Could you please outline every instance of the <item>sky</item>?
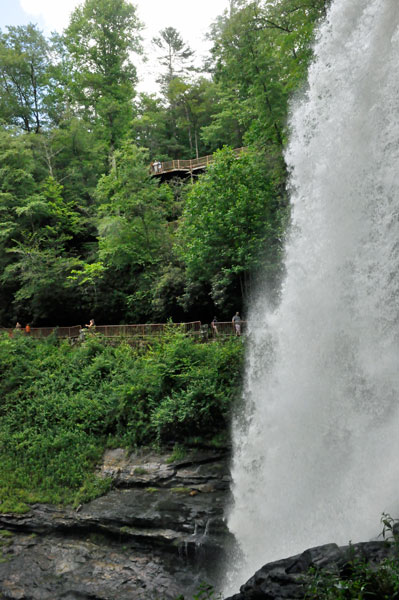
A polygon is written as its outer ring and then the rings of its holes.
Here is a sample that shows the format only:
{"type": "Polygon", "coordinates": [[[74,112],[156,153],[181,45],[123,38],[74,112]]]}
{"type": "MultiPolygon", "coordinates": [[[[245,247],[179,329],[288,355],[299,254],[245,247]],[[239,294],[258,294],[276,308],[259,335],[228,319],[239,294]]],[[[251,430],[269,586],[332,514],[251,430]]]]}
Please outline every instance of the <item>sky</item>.
{"type": "MultiPolygon", "coordinates": [[[[204,37],[208,30],[210,24],[229,6],[229,0],[133,0],[133,4],[137,7],[138,16],[145,26],[143,33],[145,47],[148,57],[148,62],[137,64],[141,82],[138,87],[138,91],[154,92],[158,90],[155,80],[159,70],[154,56],[155,50],[151,46],[150,40],[158,34],[161,29],[171,26],[178,30],[185,41],[196,53],[198,64],[202,65],[202,59],[209,47],[209,43],[204,41],[204,37]]],[[[36,23],[46,36],[53,31],[61,32],[68,25],[70,13],[79,4],[81,0],[0,0],[0,29],[4,30],[7,25],[25,25],[31,22],[36,23]]]]}

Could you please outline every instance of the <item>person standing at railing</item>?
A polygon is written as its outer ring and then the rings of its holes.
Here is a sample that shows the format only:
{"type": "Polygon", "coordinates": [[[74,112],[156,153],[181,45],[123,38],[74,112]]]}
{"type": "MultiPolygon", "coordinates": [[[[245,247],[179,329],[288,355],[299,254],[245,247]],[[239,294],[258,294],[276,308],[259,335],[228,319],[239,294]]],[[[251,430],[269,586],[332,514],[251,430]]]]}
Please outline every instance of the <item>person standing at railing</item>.
{"type": "Polygon", "coordinates": [[[218,324],[217,317],[215,316],[212,321],[211,324],[211,328],[214,336],[217,336],[219,332],[218,331],[217,322],[218,324]]]}
{"type": "Polygon", "coordinates": [[[89,320],[89,324],[85,324],[84,328],[79,329],[79,334],[78,338],[82,343],[85,339],[85,337],[88,330],[89,330],[94,333],[95,329],[95,322],[93,318],[89,320]]]}
{"type": "Polygon", "coordinates": [[[28,322],[25,327],[25,334],[30,335],[31,331],[30,325],[28,322]]]}
{"type": "Polygon", "coordinates": [[[241,320],[238,310],[234,316],[233,315],[232,321],[236,336],[240,336],[241,334],[241,320]]]}

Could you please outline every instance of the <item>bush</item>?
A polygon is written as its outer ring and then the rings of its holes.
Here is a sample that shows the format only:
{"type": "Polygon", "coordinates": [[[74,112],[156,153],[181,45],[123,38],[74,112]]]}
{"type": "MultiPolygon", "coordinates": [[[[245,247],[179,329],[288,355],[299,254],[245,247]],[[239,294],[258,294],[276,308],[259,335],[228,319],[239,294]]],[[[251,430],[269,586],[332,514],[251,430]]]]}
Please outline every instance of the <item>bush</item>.
{"type": "Polygon", "coordinates": [[[359,559],[355,559],[348,564],[345,574],[339,574],[327,573],[315,570],[311,574],[311,578],[305,598],[309,600],[367,600],[371,599],[380,600],[394,600],[399,598],[399,565],[398,558],[384,559],[379,565],[373,565],[366,561],[359,559]]]}
{"type": "Polygon", "coordinates": [[[240,340],[233,339],[225,343],[199,344],[181,333],[177,332],[166,335],[144,350],[135,349],[125,342],[113,347],[96,336],[75,347],[66,342],[57,343],[54,339],[37,340],[20,336],[0,338],[0,511],[10,510],[14,507],[24,511],[28,502],[78,503],[102,493],[109,484],[94,477],[93,470],[106,447],[134,447],[173,441],[182,444],[189,435],[208,440],[226,430],[231,406],[240,384],[242,345],[240,340]]]}
{"type": "Polygon", "coordinates": [[[392,600],[399,599],[399,542],[397,534],[397,521],[387,514],[383,513],[381,520],[383,527],[382,536],[392,551],[392,555],[376,563],[356,555],[355,549],[350,545],[349,549],[351,557],[342,569],[331,572],[327,570],[313,568],[309,571],[305,600],[392,600]]]}

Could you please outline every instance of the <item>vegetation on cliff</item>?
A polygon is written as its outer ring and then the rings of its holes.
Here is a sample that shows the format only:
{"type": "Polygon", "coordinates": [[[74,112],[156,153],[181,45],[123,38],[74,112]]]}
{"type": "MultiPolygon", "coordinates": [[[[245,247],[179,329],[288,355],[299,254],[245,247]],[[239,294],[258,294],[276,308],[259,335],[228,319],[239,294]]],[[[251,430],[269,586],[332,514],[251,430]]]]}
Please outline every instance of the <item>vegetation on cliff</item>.
{"type": "Polygon", "coordinates": [[[0,396],[2,400],[0,411],[0,512],[25,510],[27,502],[79,503],[104,491],[109,483],[94,476],[94,467],[106,447],[131,447],[168,444],[211,443],[225,442],[231,406],[239,390],[243,349],[240,337],[222,343],[200,344],[179,332],[172,332],[143,349],[134,348],[127,343],[109,345],[96,334],[77,347],[55,339],[35,340],[16,333],[13,338],[3,335],[0,339],[0,396]]]}

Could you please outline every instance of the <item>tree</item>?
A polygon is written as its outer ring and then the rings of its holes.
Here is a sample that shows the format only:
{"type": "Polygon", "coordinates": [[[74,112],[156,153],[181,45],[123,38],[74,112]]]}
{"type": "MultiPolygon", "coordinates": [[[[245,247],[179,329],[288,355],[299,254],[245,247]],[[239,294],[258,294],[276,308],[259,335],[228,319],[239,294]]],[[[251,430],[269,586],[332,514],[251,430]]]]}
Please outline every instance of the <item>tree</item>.
{"type": "Polygon", "coordinates": [[[136,144],[141,147],[147,148],[152,159],[156,158],[160,160],[165,160],[169,158],[169,145],[168,126],[167,109],[159,98],[154,94],[140,94],[139,102],[136,108],[136,114],[132,124],[133,137],[136,144]]]}
{"type": "Polygon", "coordinates": [[[51,176],[63,185],[63,196],[81,207],[82,215],[94,216],[95,208],[94,193],[100,175],[107,171],[108,164],[107,159],[107,147],[104,141],[98,138],[91,129],[89,123],[83,119],[69,114],[59,123],[59,126],[43,133],[32,142],[36,165],[42,169],[42,179],[51,176]]]}
{"type": "MultiPolygon", "coordinates": [[[[13,262],[13,257],[8,251],[13,239],[17,234],[14,208],[24,202],[25,197],[31,197],[36,191],[36,183],[34,177],[34,162],[31,150],[29,135],[17,135],[13,132],[0,129],[0,260],[0,277],[6,268],[13,262]]],[[[12,301],[16,288],[15,282],[8,280],[0,287],[0,316],[1,320],[11,319],[12,311],[12,301]]]]}
{"type": "Polygon", "coordinates": [[[202,154],[206,154],[209,150],[209,146],[203,142],[200,136],[200,132],[201,128],[209,124],[213,101],[215,96],[215,88],[214,84],[203,77],[194,82],[189,84],[184,82],[181,78],[176,77],[171,82],[169,88],[169,96],[171,100],[171,104],[174,108],[176,127],[176,135],[182,142],[189,143],[189,157],[198,157],[202,154]]]}
{"type": "Polygon", "coordinates": [[[214,123],[209,130],[205,130],[204,137],[209,140],[217,131],[220,135],[227,116],[233,124],[237,118],[240,128],[245,130],[244,143],[256,143],[275,155],[280,154],[286,138],[286,125],[289,99],[305,80],[307,69],[312,53],[312,43],[315,24],[324,16],[329,0],[269,0],[265,3],[256,0],[234,6],[230,14],[217,21],[211,30],[212,48],[212,69],[217,82],[222,105],[220,110],[215,111],[214,123]]]}
{"type": "Polygon", "coordinates": [[[180,33],[174,27],[168,27],[160,31],[160,36],[153,38],[153,44],[162,51],[158,58],[160,64],[166,67],[166,73],[160,76],[159,81],[161,84],[165,95],[167,95],[168,86],[175,77],[181,77],[193,70],[192,60],[194,56],[194,52],[190,48],[184,41],[180,33]]]}
{"type": "Polygon", "coordinates": [[[35,25],[30,24],[26,26],[8,27],[8,33],[0,32],[0,120],[7,124],[20,126],[25,131],[39,133],[46,122],[46,113],[44,101],[47,91],[48,81],[49,47],[45,38],[35,25]]]}
{"type": "Polygon", "coordinates": [[[254,277],[260,269],[268,271],[271,280],[276,276],[279,266],[280,240],[284,222],[284,212],[270,178],[258,156],[247,151],[238,160],[232,150],[226,148],[216,153],[214,162],[210,164],[208,170],[190,190],[179,228],[180,250],[187,269],[187,302],[193,302],[198,291],[208,290],[214,303],[218,308],[231,311],[234,306],[242,307],[252,290],[254,277]]]}
{"type": "Polygon", "coordinates": [[[151,178],[148,167],[148,155],[146,151],[136,147],[131,141],[125,141],[115,155],[115,165],[109,174],[102,177],[97,186],[98,209],[99,259],[106,269],[106,277],[102,289],[108,300],[108,308],[120,317],[135,321],[149,318],[152,312],[152,302],[154,290],[154,282],[157,278],[162,264],[166,261],[171,251],[171,233],[167,219],[173,200],[170,188],[166,185],[160,185],[151,178]],[[112,293],[117,288],[118,294],[112,293]]]}
{"type": "Polygon", "coordinates": [[[67,314],[66,306],[73,307],[73,300],[65,285],[67,275],[74,264],[74,255],[69,251],[68,247],[74,236],[79,232],[81,224],[79,216],[72,204],[65,201],[62,196],[62,187],[53,178],[49,177],[41,182],[35,180],[35,166],[29,135],[22,136],[3,131],[0,135],[0,227],[2,233],[0,239],[0,279],[2,283],[2,311],[0,317],[8,322],[19,313],[20,318],[36,321],[54,318],[61,313],[67,314]]]}
{"type": "Polygon", "coordinates": [[[135,7],[125,0],[86,0],[84,4],[75,9],[71,17],[70,23],[65,32],[65,42],[70,54],[73,77],[72,89],[77,108],[82,105],[85,109],[85,118],[93,123],[99,136],[109,144],[111,157],[127,131],[133,115],[133,107],[134,87],[137,80],[136,69],[129,59],[132,52],[141,53],[140,36],[141,24],[137,17],[135,7]]]}
{"type": "Polygon", "coordinates": [[[160,51],[158,58],[159,63],[165,67],[165,72],[161,74],[157,80],[161,85],[161,90],[167,111],[167,116],[169,145],[169,149],[168,153],[171,158],[176,158],[188,156],[192,156],[192,149],[190,154],[186,150],[188,138],[182,139],[180,135],[179,125],[181,125],[178,96],[180,95],[182,86],[184,89],[188,84],[186,76],[194,71],[192,61],[194,53],[184,41],[180,33],[174,27],[168,27],[160,31],[160,36],[152,38],[153,43],[160,51]]]}
{"type": "Polygon", "coordinates": [[[201,139],[207,146],[216,149],[227,145],[236,148],[242,147],[244,144],[243,139],[246,132],[247,123],[247,119],[244,102],[238,102],[234,89],[226,88],[222,83],[214,83],[213,95],[214,99],[212,109],[208,114],[208,125],[206,122],[201,129],[201,139]]]}

